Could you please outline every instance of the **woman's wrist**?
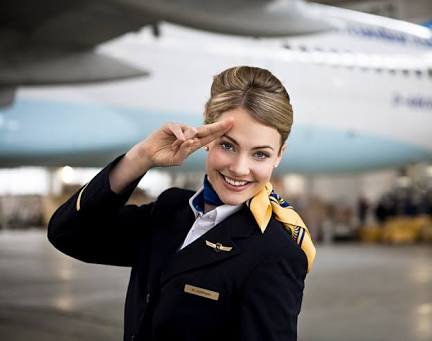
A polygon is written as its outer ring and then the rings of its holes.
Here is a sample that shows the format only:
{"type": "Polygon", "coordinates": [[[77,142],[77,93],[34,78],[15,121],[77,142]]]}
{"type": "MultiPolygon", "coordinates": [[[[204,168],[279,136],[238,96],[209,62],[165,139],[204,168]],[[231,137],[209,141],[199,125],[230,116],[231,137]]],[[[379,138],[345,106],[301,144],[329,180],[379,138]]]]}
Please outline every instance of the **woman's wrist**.
{"type": "Polygon", "coordinates": [[[139,155],[136,150],[131,149],[124,156],[115,166],[111,171],[109,175],[109,179],[111,190],[116,193],[121,193],[127,186],[138,178],[144,175],[147,171],[153,167],[151,161],[147,158],[142,155],[139,155]]]}
{"type": "Polygon", "coordinates": [[[149,170],[155,166],[148,154],[145,147],[140,145],[135,145],[125,154],[124,158],[126,158],[128,163],[131,168],[131,170],[136,172],[141,174],[139,175],[145,174],[149,170]]]}

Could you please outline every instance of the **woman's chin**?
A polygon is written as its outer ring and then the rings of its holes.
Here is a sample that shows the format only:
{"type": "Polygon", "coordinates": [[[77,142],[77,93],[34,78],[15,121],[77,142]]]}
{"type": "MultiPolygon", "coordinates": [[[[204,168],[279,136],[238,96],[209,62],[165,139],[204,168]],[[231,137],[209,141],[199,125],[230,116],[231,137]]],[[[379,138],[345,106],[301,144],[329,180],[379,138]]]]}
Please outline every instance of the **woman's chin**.
{"type": "Polygon", "coordinates": [[[224,204],[231,205],[237,205],[242,204],[251,198],[250,192],[249,191],[241,192],[232,192],[228,190],[224,189],[225,190],[219,191],[217,192],[219,197],[224,204]]]}
{"type": "Polygon", "coordinates": [[[244,200],[234,200],[231,198],[226,200],[222,199],[221,199],[224,204],[233,206],[242,204],[248,199],[244,200]]]}

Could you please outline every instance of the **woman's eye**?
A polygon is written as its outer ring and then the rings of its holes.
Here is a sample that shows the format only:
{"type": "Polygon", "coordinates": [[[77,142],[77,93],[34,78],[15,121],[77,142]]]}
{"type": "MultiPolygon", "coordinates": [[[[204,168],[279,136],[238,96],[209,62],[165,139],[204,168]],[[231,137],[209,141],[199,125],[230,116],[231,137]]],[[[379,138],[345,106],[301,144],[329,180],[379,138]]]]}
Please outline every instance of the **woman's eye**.
{"type": "Polygon", "coordinates": [[[259,159],[264,159],[269,157],[270,156],[266,153],[259,151],[255,153],[255,157],[259,159]]]}
{"type": "Polygon", "coordinates": [[[227,151],[232,151],[233,149],[233,145],[231,143],[225,142],[221,142],[220,145],[222,148],[223,149],[227,151]]]}

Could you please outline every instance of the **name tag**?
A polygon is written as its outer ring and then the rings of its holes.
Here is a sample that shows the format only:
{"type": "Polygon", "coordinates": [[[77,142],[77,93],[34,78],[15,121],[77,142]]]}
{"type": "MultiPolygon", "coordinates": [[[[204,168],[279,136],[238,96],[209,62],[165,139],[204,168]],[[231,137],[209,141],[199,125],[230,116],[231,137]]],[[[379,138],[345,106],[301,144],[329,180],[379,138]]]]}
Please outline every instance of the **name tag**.
{"type": "Polygon", "coordinates": [[[217,292],[202,288],[186,284],[184,288],[184,292],[195,295],[210,299],[217,301],[219,298],[219,293],[217,292]]]}

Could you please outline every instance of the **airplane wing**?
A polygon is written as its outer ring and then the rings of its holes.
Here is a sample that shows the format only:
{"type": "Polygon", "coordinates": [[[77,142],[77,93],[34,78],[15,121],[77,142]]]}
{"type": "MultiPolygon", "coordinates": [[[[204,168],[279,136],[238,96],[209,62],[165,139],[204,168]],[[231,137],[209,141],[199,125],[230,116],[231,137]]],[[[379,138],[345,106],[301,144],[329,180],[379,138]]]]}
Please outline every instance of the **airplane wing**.
{"type": "Polygon", "coordinates": [[[146,25],[154,24],[156,20],[125,6],[121,1],[47,0],[36,1],[26,0],[4,0],[1,5],[0,22],[0,107],[13,104],[15,89],[20,86],[83,83],[97,82],[147,76],[148,72],[112,57],[97,53],[93,49],[96,45],[130,31],[137,30],[146,25]]]}
{"type": "Polygon", "coordinates": [[[305,34],[329,29],[331,26],[316,13],[302,0],[223,0],[219,1],[189,0],[108,0],[104,1],[88,0],[3,0],[0,13],[0,107],[13,104],[15,90],[18,86],[82,83],[103,81],[146,76],[147,72],[108,56],[94,53],[93,49],[96,45],[119,36],[127,32],[138,30],[147,25],[154,27],[154,32],[158,33],[157,24],[161,21],[167,21],[200,29],[222,33],[253,36],[272,36],[305,34]]]}
{"type": "Polygon", "coordinates": [[[0,30],[2,37],[2,48],[16,48],[18,45],[25,48],[29,46],[50,47],[55,46],[59,49],[78,50],[89,48],[130,31],[137,30],[146,25],[155,23],[156,19],[145,16],[142,12],[137,14],[134,10],[122,5],[122,1],[97,1],[75,0],[63,0],[59,1],[51,0],[32,1],[28,0],[3,0],[0,15],[0,30]]]}
{"type": "Polygon", "coordinates": [[[19,43],[63,46],[67,48],[89,48],[130,31],[137,30],[146,25],[154,25],[161,21],[166,21],[200,29],[229,34],[253,36],[286,36],[319,32],[333,28],[331,23],[314,10],[314,5],[306,3],[302,0],[223,0],[219,1],[201,0],[108,0],[104,1],[74,0],[64,0],[60,1],[48,0],[35,1],[27,0],[3,0],[0,15],[0,32],[9,44],[19,43]]]}
{"type": "MultiPolygon", "coordinates": [[[[259,37],[294,36],[320,32],[342,27],[355,22],[384,22],[381,35],[399,37],[399,32],[412,31],[416,41],[425,37],[430,40],[430,30],[407,23],[400,23],[400,28],[394,33],[395,20],[388,19],[389,23],[385,24],[385,19],[352,11],[300,0],[138,0],[3,0],[0,13],[0,107],[9,105],[13,102],[15,90],[18,86],[82,83],[117,80],[126,78],[148,76],[148,72],[114,58],[93,52],[95,46],[131,31],[138,30],[145,26],[152,26],[158,35],[158,23],[164,21],[219,33],[259,37]],[[391,32],[387,32],[386,26],[391,26],[391,32]]],[[[357,31],[354,25],[350,30],[357,31]]]]}

